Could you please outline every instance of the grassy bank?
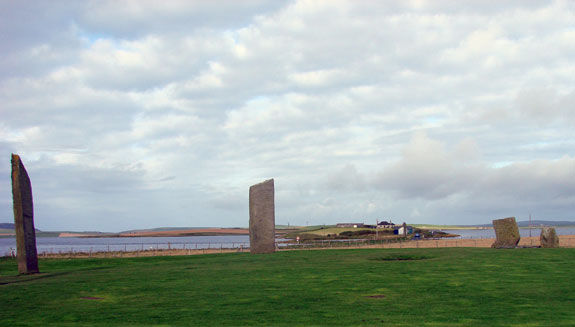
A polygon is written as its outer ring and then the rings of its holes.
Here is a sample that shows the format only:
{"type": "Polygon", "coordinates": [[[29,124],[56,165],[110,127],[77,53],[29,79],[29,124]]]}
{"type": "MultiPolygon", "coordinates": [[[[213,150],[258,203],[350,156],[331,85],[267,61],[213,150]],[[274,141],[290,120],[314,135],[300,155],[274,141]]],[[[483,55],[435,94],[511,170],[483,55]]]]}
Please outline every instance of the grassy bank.
{"type": "Polygon", "coordinates": [[[525,249],[507,250],[449,248],[445,249],[400,249],[297,251],[284,252],[268,255],[230,254],[195,256],[110,259],[41,260],[40,265],[43,274],[16,277],[16,262],[12,259],[0,259],[0,326],[176,326],[265,325],[284,326],[307,325],[432,326],[571,326],[575,320],[575,249],[525,249]]]}

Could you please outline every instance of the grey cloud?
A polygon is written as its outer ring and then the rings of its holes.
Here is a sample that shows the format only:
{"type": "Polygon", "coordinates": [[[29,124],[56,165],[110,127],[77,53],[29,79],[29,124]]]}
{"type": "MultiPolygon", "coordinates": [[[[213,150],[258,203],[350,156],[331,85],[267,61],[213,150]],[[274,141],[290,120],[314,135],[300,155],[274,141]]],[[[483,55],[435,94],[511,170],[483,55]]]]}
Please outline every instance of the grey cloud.
{"type": "MultiPolygon", "coordinates": [[[[278,218],[300,223],[384,217],[468,222],[530,206],[556,217],[566,217],[572,210],[572,185],[567,181],[575,144],[573,130],[572,30],[572,3],[559,1],[550,3],[516,1],[487,6],[480,2],[457,4],[450,2],[394,2],[359,4],[352,1],[304,2],[199,3],[184,1],[159,4],[151,1],[50,2],[54,9],[32,4],[4,4],[2,27],[17,31],[4,37],[0,78],[1,152],[20,151],[41,173],[39,208],[61,226],[76,220],[110,226],[118,219],[137,228],[162,220],[174,225],[245,225],[246,191],[250,184],[275,176],[278,188],[278,218]],[[63,180],[64,193],[43,177],[65,178],[68,169],[71,180],[63,180]],[[39,19],[25,26],[16,20],[28,10],[39,19]]],[[[1,161],[0,171],[9,172],[8,161],[1,161]]]]}
{"type": "Polygon", "coordinates": [[[48,72],[55,66],[65,65],[74,59],[74,54],[82,44],[75,37],[71,22],[71,17],[77,16],[81,9],[81,4],[76,1],[53,1],[49,3],[45,2],[17,1],[3,1],[0,6],[0,75],[2,79],[17,76],[33,76],[40,72],[48,72]]]}
{"type": "Polygon", "coordinates": [[[354,165],[348,164],[338,171],[329,175],[327,182],[327,186],[329,189],[342,190],[358,190],[360,191],[364,189],[367,183],[364,176],[359,173],[354,165]]]}
{"type": "Polygon", "coordinates": [[[538,89],[523,90],[518,93],[515,102],[515,108],[520,116],[525,116],[541,125],[552,123],[563,123],[575,125],[575,111],[572,109],[575,108],[575,88],[566,94],[558,94],[557,90],[546,88],[538,89]]]}
{"type": "MultiPolygon", "coordinates": [[[[431,139],[420,133],[405,147],[401,159],[375,174],[368,174],[361,179],[356,178],[361,174],[353,167],[349,166],[328,177],[328,187],[345,193],[357,192],[357,189],[342,187],[342,185],[351,185],[364,180],[362,187],[372,187],[380,191],[394,191],[397,195],[396,201],[418,198],[428,201],[426,206],[435,216],[443,210],[446,217],[458,212],[484,220],[486,215],[496,216],[500,214],[518,212],[522,214],[530,210],[542,215],[547,214],[559,215],[565,219],[570,219],[575,197],[575,159],[567,156],[557,160],[536,160],[524,163],[515,163],[499,168],[475,164],[466,164],[466,160],[459,155],[468,152],[469,142],[461,143],[450,151],[439,141],[431,139]]],[[[363,192],[362,197],[369,196],[363,192]]]]}

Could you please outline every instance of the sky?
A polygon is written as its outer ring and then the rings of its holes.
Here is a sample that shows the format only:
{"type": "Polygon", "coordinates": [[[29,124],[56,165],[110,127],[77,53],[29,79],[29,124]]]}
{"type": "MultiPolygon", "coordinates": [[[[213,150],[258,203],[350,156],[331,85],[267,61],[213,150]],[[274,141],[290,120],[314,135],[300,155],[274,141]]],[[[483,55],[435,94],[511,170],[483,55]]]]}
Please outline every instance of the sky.
{"type": "Polygon", "coordinates": [[[33,189],[36,227],[41,230],[112,231],[169,226],[244,227],[249,223],[248,192],[250,186],[274,177],[276,224],[307,225],[381,221],[446,224],[482,224],[513,215],[519,220],[575,220],[575,3],[571,1],[318,1],[199,1],[173,0],[25,1],[0,1],[0,159],[0,222],[13,222],[10,174],[10,153],[19,153],[30,175],[33,189]]]}

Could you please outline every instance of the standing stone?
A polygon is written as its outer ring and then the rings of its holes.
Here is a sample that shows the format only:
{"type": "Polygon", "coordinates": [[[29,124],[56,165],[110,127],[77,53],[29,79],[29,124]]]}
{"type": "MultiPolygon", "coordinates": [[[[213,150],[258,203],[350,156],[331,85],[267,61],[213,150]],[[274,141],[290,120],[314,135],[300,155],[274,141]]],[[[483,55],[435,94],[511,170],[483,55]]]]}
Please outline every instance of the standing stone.
{"type": "Polygon", "coordinates": [[[250,219],[249,223],[250,243],[250,251],[252,254],[265,253],[273,253],[275,250],[275,213],[274,190],[274,180],[270,179],[258,184],[251,186],[249,190],[249,207],[250,219]]]}
{"type": "Polygon", "coordinates": [[[516,222],[515,217],[510,217],[508,218],[500,219],[492,221],[496,236],[496,240],[491,247],[494,248],[512,248],[516,247],[520,240],[519,229],[516,222]]]}
{"type": "Polygon", "coordinates": [[[540,243],[542,248],[555,248],[559,247],[559,239],[556,233],[556,232],[555,228],[542,228],[540,236],[540,243]]]}
{"type": "Polygon", "coordinates": [[[31,274],[39,272],[33,216],[33,204],[31,182],[23,164],[18,155],[12,154],[11,162],[12,164],[12,182],[13,204],[16,237],[17,243],[17,252],[18,270],[20,274],[31,274]]]}
{"type": "Polygon", "coordinates": [[[403,231],[403,237],[407,237],[407,226],[405,222],[404,221],[402,225],[403,231]]]}

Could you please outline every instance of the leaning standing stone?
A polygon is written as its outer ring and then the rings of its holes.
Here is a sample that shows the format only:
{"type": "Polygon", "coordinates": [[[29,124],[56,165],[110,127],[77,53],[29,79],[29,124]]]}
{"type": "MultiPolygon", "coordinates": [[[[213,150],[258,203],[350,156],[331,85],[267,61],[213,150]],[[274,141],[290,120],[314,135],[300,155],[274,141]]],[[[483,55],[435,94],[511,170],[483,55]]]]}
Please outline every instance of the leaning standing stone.
{"type": "Polygon", "coordinates": [[[493,242],[492,248],[512,248],[516,247],[520,240],[520,236],[518,227],[514,216],[508,218],[500,219],[492,221],[496,236],[496,240],[494,244],[493,242]]]}
{"type": "Polygon", "coordinates": [[[261,183],[251,186],[249,190],[249,207],[250,219],[249,223],[250,243],[250,251],[252,254],[263,253],[273,253],[275,250],[275,213],[274,190],[274,180],[271,179],[261,183]]]}
{"type": "Polygon", "coordinates": [[[556,232],[555,228],[542,228],[540,236],[540,241],[542,249],[543,248],[555,248],[559,247],[559,239],[556,233],[556,232]]]}
{"type": "Polygon", "coordinates": [[[13,204],[17,249],[18,270],[20,274],[30,274],[39,273],[33,213],[33,204],[31,182],[23,164],[18,155],[12,154],[11,163],[12,161],[12,182],[13,204]]]}

